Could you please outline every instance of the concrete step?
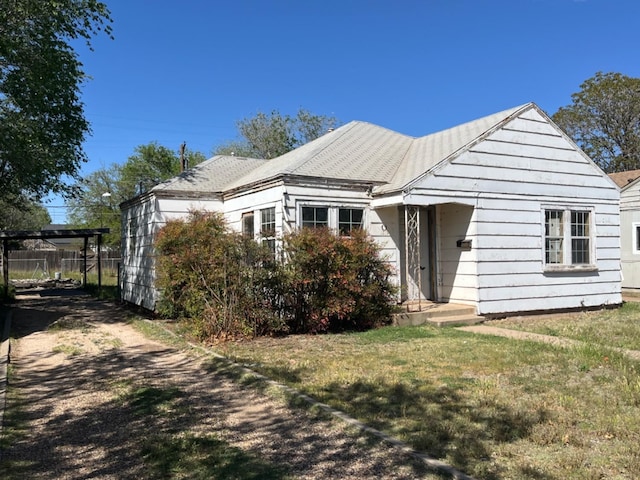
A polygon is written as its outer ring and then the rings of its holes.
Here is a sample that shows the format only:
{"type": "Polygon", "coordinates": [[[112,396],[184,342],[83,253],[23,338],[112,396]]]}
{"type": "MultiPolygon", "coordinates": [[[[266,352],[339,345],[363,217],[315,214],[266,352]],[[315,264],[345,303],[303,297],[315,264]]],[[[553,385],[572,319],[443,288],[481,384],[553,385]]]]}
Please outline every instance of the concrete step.
{"type": "Polygon", "coordinates": [[[398,326],[415,326],[429,324],[438,326],[459,325],[472,325],[484,321],[484,318],[475,314],[475,307],[465,305],[449,304],[428,304],[420,311],[409,311],[397,313],[392,316],[392,324],[398,326]]]}

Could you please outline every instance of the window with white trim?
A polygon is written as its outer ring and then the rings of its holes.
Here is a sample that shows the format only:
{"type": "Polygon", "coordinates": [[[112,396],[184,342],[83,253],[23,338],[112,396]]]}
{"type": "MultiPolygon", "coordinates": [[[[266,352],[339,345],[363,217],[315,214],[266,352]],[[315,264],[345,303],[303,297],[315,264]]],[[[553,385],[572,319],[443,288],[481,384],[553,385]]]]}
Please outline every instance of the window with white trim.
{"type": "Polygon", "coordinates": [[[302,219],[301,226],[304,228],[316,228],[329,227],[329,222],[328,207],[303,206],[301,210],[302,215],[302,219]]]}
{"type": "Polygon", "coordinates": [[[260,233],[263,244],[267,245],[271,252],[275,254],[276,239],[275,238],[276,223],[275,214],[275,207],[261,209],[261,218],[260,233]]]}
{"type": "Polygon", "coordinates": [[[544,252],[545,266],[592,266],[595,262],[593,256],[593,243],[591,222],[593,216],[591,210],[579,209],[545,209],[545,241],[544,252]]]}
{"type": "Polygon", "coordinates": [[[355,208],[338,208],[338,231],[341,236],[349,236],[353,230],[362,228],[363,224],[363,209],[355,208]]]}

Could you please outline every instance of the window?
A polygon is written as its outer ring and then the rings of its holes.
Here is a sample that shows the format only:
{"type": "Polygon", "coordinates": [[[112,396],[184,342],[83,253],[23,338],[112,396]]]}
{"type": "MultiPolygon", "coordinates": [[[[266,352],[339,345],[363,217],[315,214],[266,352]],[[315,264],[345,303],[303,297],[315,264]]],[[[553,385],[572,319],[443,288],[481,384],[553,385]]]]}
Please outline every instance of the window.
{"type": "Polygon", "coordinates": [[[545,213],[545,264],[560,264],[564,263],[563,256],[563,242],[564,238],[563,229],[563,211],[551,210],[547,210],[545,213]]]}
{"type": "Polygon", "coordinates": [[[633,223],[633,253],[636,254],[640,254],[640,223],[633,223]]]}
{"type": "Polygon", "coordinates": [[[254,235],[254,212],[249,212],[242,215],[242,234],[253,239],[254,235]]]}
{"type": "Polygon", "coordinates": [[[271,252],[275,254],[275,243],[276,245],[275,236],[276,223],[275,216],[275,206],[270,208],[264,209],[261,210],[261,224],[260,233],[262,238],[262,242],[268,246],[271,252]]]}
{"type": "Polygon", "coordinates": [[[137,240],[137,231],[138,227],[137,218],[133,217],[128,219],[128,254],[130,259],[134,258],[136,254],[135,252],[137,240]]]}
{"type": "Polygon", "coordinates": [[[340,235],[349,236],[352,230],[362,228],[363,213],[363,209],[347,208],[340,208],[338,212],[338,228],[340,235]]]}
{"type": "Polygon", "coordinates": [[[590,212],[586,211],[571,211],[571,244],[572,264],[590,264],[590,236],[589,220],[590,212]]]}
{"type": "Polygon", "coordinates": [[[301,224],[303,228],[317,228],[328,227],[328,207],[310,207],[302,207],[302,220],[301,224]]]}
{"type": "Polygon", "coordinates": [[[592,213],[588,210],[573,210],[547,209],[545,213],[545,264],[552,266],[585,266],[594,264],[592,252],[593,245],[591,236],[592,232],[591,223],[592,213]]]}

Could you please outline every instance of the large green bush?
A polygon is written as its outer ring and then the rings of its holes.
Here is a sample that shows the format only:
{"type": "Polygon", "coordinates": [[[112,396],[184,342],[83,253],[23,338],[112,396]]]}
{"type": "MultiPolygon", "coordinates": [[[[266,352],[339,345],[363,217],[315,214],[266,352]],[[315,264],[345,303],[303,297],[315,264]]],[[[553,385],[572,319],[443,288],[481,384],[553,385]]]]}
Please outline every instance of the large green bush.
{"type": "Polygon", "coordinates": [[[287,261],[283,267],[287,286],[285,290],[285,306],[291,331],[317,333],[321,332],[371,328],[389,321],[395,298],[395,290],[389,279],[391,273],[390,266],[379,256],[379,246],[361,230],[352,231],[350,237],[338,236],[328,229],[302,229],[284,237],[284,250],[287,261]]]}
{"type": "Polygon", "coordinates": [[[281,331],[285,327],[274,308],[273,278],[274,262],[270,251],[259,244],[230,231],[221,214],[209,212],[191,212],[188,220],[171,220],[161,229],[156,240],[157,256],[157,286],[162,292],[158,310],[160,314],[169,317],[188,319],[195,334],[201,338],[223,337],[243,335],[261,335],[281,331]]]}
{"type": "Polygon", "coordinates": [[[304,229],[285,236],[282,251],[283,262],[276,261],[270,251],[254,240],[230,231],[220,213],[192,212],[188,219],[169,221],[157,237],[157,286],[162,293],[158,312],[167,317],[187,319],[193,333],[202,338],[221,338],[291,333],[312,333],[371,328],[389,321],[395,298],[395,290],[389,280],[391,272],[388,264],[381,259],[377,245],[362,231],[353,232],[351,237],[340,237],[326,229],[304,229]]]}

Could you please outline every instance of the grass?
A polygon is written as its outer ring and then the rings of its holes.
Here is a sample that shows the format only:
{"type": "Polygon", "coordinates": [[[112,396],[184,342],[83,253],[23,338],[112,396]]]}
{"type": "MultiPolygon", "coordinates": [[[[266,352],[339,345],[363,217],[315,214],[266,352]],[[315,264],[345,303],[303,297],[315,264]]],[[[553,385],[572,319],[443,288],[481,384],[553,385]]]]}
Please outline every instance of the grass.
{"type": "Polygon", "coordinates": [[[154,478],[218,480],[285,480],[294,478],[287,475],[285,469],[280,466],[273,465],[218,439],[212,435],[195,435],[191,434],[183,436],[152,434],[147,440],[143,448],[143,458],[149,467],[154,478]]]}
{"type": "Polygon", "coordinates": [[[528,317],[517,317],[493,321],[488,323],[495,326],[573,339],[598,345],[635,350],[640,350],[640,302],[628,302],[618,309],[586,312],[554,316],[528,317]]]}
{"type": "MultiPolygon", "coordinates": [[[[141,455],[150,478],[195,479],[235,479],[239,480],[262,479],[274,479],[286,480],[293,477],[287,476],[284,468],[266,462],[253,455],[233,446],[211,434],[200,434],[164,426],[166,428],[154,428],[150,434],[145,436],[141,446],[141,455]]],[[[164,418],[174,422],[191,413],[187,395],[177,387],[162,388],[155,386],[136,384],[132,381],[119,381],[111,384],[116,396],[116,401],[126,407],[133,417],[148,417],[156,419],[153,423],[158,424],[157,418],[164,418]]]]}
{"type": "MultiPolygon", "coordinates": [[[[609,348],[621,344],[616,336],[608,346],[604,340],[574,349],[564,349],[545,344],[469,334],[457,330],[426,327],[388,327],[361,333],[319,336],[295,336],[219,345],[216,349],[233,360],[269,377],[291,386],[370,425],[405,441],[415,448],[481,479],[553,479],[640,478],[640,454],[635,447],[640,439],[640,365],[609,348]]],[[[621,324],[635,321],[632,309],[592,314],[593,322],[621,324]]]]}

